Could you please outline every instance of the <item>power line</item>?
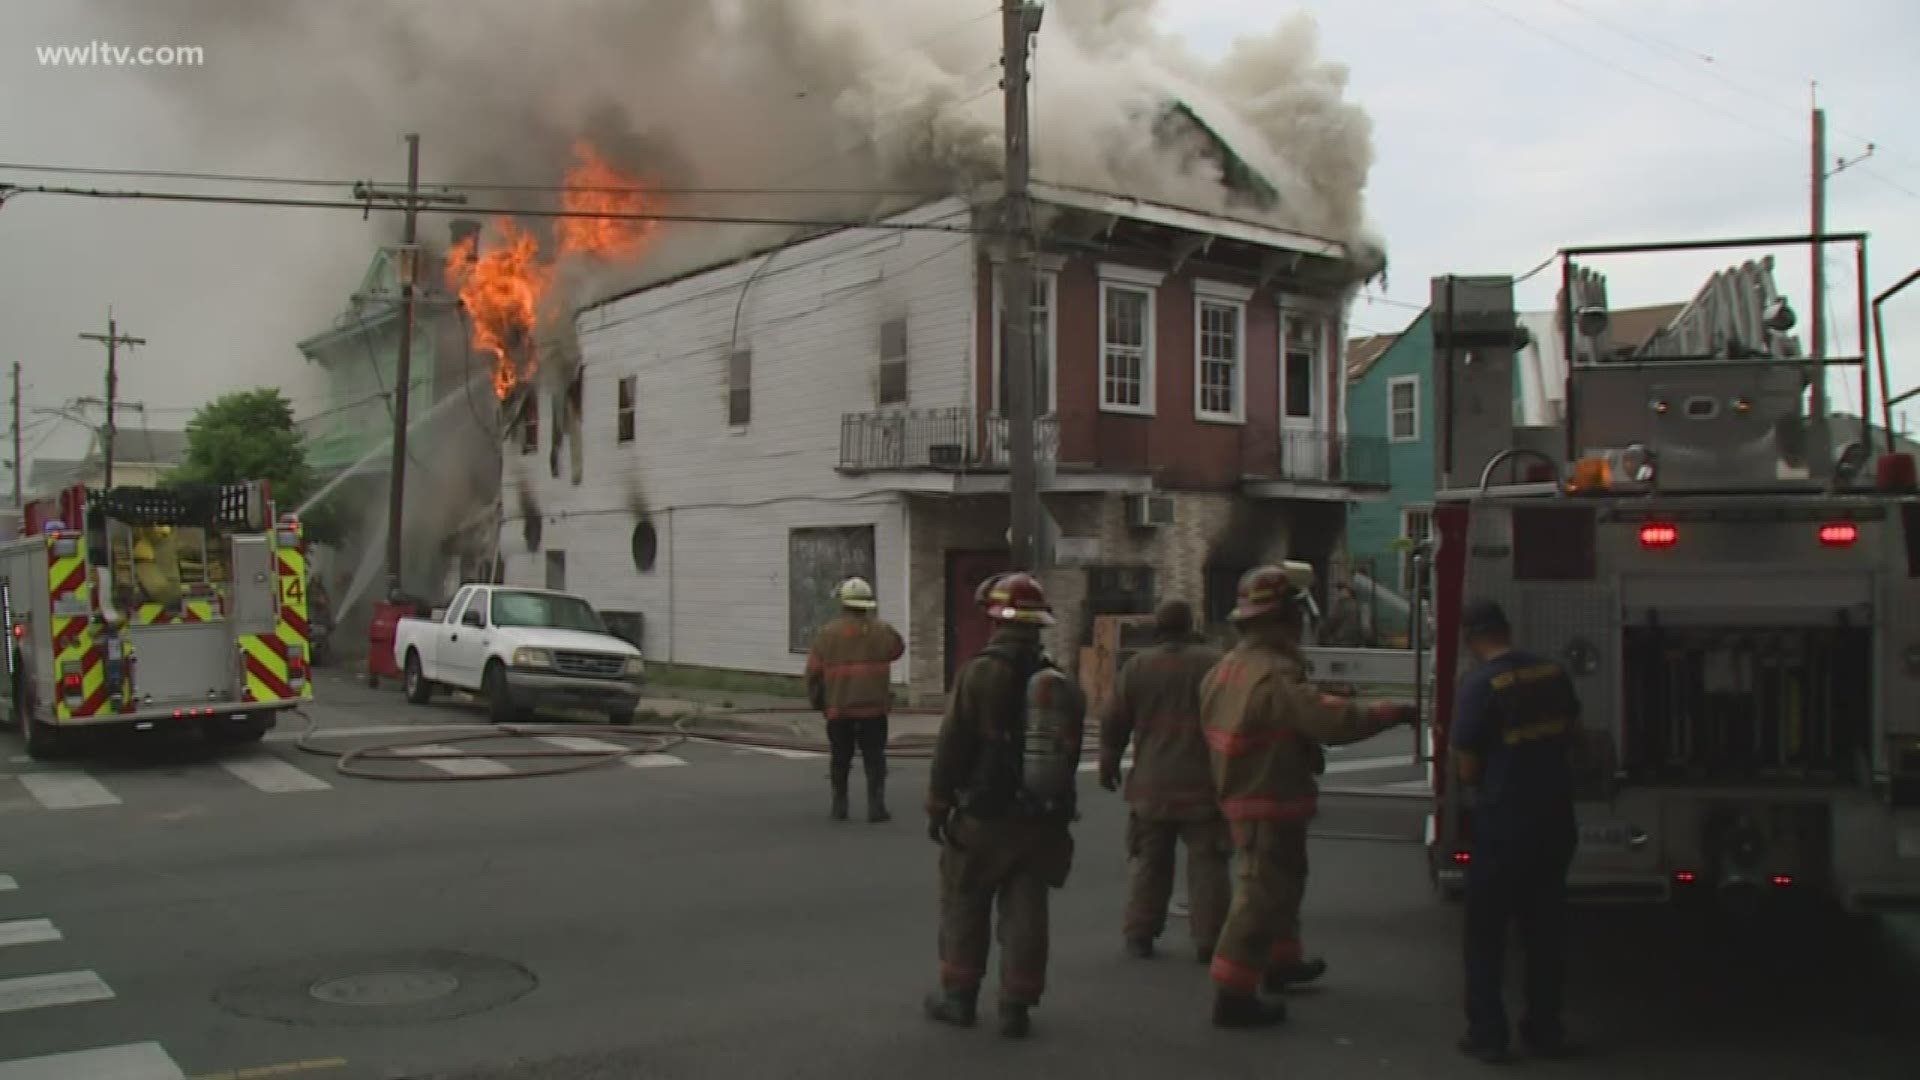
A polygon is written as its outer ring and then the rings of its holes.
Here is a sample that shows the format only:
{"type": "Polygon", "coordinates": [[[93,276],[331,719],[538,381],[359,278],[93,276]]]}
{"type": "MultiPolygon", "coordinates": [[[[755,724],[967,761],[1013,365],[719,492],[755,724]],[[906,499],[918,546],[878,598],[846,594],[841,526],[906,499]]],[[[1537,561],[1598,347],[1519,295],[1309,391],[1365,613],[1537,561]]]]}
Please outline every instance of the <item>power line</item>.
{"type": "MultiPolygon", "coordinates": [[[[912,232],[917,231],[972,235],[991,233],[991,229],[929,223],[894,222],[745,215],[703,215],[661,212],[534,210],[500,207],[447,207],[423,205],[416,212],[550,219],[566,219],[838,229],[869,229],[912,232]]],[[[0,198],[24,193],[58,195],[111,200],[176,202],[290,208],[354,210],[366,214],[376,211],[399,213],[403,208],[344,201],[141,191],[116,191],[62,187],[0,185],[0,198]]]]}
{"type": "MultiPolygon", "coordinates": [[[[1691,70],[1698,70],[1694,64],[1704,65],[1704,74],[1741,93],[1772,107],[1798,112],[1801,105],[1788,102],[1769,91],[1757,89],[1750,84],[1732,78],[1723,73],[1720,58],[1684,45],[1644,34],[1629,26],[1618,23],[1570,0],[1554,0],[1562,7],[1618,34],[1643,45],[1653,52],[1667,50],[1686,60],[1666,57],[1691,70]]],[[[1907,188],[1891,178],[1869,168],[1864,170],[1890,186],[1907,194],[1920,197],[1920,193],[1907,188]]],[[[1834,131],[1871,146],[1879,146],[1879,140],[1835,125],[1834,131]]],[[[1887,155],[1912,164],[1912,160],[1898,154],[1887,155]]]]}
{"type": "MultiPolygon", "coordinates": [[[[1531,34],[1545,39],[1596,64],[1667,94],[1713,112],[1759,133],[1799,146],[1803,143],[1800,138],[1760,124],[1741,114],[1734,112],[1704,98],[1673,87],[1577,45],[1488,0],[1473,0],[1481,7],[1531,34]]],[[[1864,170],[1899,192],[1920,200],[1920,192],[1905,186],[1875,171],[1864,170]]]]}

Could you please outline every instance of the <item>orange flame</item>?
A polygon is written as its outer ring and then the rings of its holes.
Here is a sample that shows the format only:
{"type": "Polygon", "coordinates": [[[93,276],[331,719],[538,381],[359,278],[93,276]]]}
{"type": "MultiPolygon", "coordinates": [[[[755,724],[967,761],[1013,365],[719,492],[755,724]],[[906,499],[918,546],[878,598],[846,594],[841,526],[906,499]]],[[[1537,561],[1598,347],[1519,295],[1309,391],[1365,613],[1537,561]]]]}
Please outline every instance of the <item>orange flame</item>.
{"type": "MultiPolygon", "coordinates": [[[[537,238],[503,217],[494,223],[498,236],[476,260],[474,239],[463,240],[449,252],[443,269],[447,287],[458,294],[472,323],[472,345],[492,355],[496,398],[503,401],[538,370],[534,336],[555,279],[555,260],[542,260],[537,238]]],[[[653,211],[656,197],[639,189],[639,182],[610,166],[591,144],[583,140],[573,146],[577,163],[566,173],[560,201],[565,212],[583,214],[639,214],[653,211]]],[[[558,219],[554,230],[560,259],[575,255],[609,262],[631,260],[643,252],[654,232],[656,222],[619,218],[570,217],[558,219]]]]}
{"type": "Polygon", "coordinates": [[[476,260],[473,256],[475,240],[470,238],[457,244],[447,257],[446,276],[448,287],[458,293],[472,322],[473,346],[494,356],[494,389],[497,398],[504,401],[514,388],[536,371],[537,359],[531,347],[541,305],[553,278],[553,266],[539,262],[537,239],[504,217],[495,223],[500,239],[476,260]]]}
{"type": "MultiPolygon", "coordinates": [[[[636,182],[607,163],[589,142],[581,140],[572,147],[578,163],[565,175],[561,204],[570,213],[639,214],[653,212],[652,198],[636,188],[636,182]]],[[[561,255],[582,254],[609,261],[627,259],[638,253],[650,238],[656,222],[626,218],[575,218],[560,218],[556,230],[561,255]]]]}

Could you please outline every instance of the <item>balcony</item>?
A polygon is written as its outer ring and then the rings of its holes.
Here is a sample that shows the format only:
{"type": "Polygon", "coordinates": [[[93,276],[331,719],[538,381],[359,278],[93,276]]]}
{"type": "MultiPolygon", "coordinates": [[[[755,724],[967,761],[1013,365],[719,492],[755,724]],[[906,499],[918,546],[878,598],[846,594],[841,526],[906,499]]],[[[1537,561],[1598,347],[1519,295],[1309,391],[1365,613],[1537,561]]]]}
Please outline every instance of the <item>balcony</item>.
{"type": "MultiPolygon", "coordinates": [[[[1377,499],[1390,488],[1388,445],[1383,437],[1353,435],[1322,429],[1288,428],[1277,433],[1277,440],[1269,427],[1262,437],[1249,445],[1247,487],[1251,494],[1285,498],[1329,498],[1348,500],[1363,492],[1377,499]],[[1266,457],[1278,450],[1275,458],[1266,457]]],[[[1361,501],[1372,501],[1364,493],[1361,501]]]]}
{"type": "MultiPolygon", "coordinates": [[[[1008,422],[1002,417],[990,415],[984,419],[984,441],[977,430],[972,411],[965,408],[851,413],[842,416],[839,470],[849,472],[926,470],[941,471],[1005,471],[1008,467],[1008,422]]],[[[1035,421],[1035,456],[1042,461],[1055,459],[1058,449],[1058,427],[1055,418],[1047,417],[1035,421]]]]}

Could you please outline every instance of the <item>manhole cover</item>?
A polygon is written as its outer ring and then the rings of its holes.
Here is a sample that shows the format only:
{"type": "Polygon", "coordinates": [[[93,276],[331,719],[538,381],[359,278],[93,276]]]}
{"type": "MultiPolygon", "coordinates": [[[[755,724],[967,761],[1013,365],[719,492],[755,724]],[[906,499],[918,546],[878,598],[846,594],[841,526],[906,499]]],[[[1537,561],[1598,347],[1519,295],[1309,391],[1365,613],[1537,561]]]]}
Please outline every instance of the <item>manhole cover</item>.
{"type": "Polygon", "coordinates": [[[460,987],[459,979],[445,972],[424,970],[375,973],[328,980],[311,986],[310,993],[317,1000],[331,1004],[350,1006],[387,1006],[416,1004],[448,996],[460,987]]]}
{"type": "Polygon", "coordinates": [[[262,968],[241,975],[216,990],[213,1000],[225,1010],[246,1017],[314,1027],[406,1026],[454,1019],[491,1010],[519,999],[537,987],[537,979],[523,967],[502,959],[441,950],[417,950],[321,957],[262,968]]]}

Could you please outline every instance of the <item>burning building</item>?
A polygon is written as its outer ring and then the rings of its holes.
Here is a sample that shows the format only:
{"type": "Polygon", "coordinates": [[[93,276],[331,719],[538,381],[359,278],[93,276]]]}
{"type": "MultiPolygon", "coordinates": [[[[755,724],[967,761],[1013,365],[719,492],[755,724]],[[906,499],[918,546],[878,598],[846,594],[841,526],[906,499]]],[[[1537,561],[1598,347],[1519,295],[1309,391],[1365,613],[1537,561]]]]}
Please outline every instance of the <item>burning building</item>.
{"type": "MultiPolygon", "coordinates": [[[[578,591],[643,628],[643,649],[656,662],[798,674],[812,633],[833,611],[832,586],[854,573],[874,582],[883,612],[911,641],[894,674],[917,698],[935,697],[987,633],[971,598],[982,577],[1008,567],[1008,444],[1001,343],[1007,328],[998,282],[1000,193],[990,185],[669,277],[587,306],[577,314],[578,365],[514,411],[507,436],[500,549],[505,581],[578,591]]],[[[1225,616],[1239,573],[1264,560],[1303,557],[1326,569],[1341,556],[1347,502],[1383,493],[1384,442],[1350,437],[1343,425],[1345,301],[1381,264],[1367,248],[1213,212],[1044,183],[1034,187],[1042,255],[1032,301],[1039,445],[1055,560],[1043,572],[1061,617],[1053,652],[1071,667],[1099,615],[1144,612],[1161,597],[1190,597],[1215,621],[1225,616]]],[[[1214,153],[1258,179],[1215,135],[1214,153]]]]}

